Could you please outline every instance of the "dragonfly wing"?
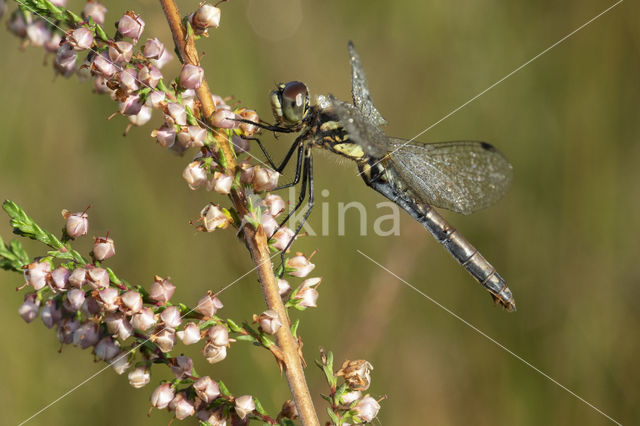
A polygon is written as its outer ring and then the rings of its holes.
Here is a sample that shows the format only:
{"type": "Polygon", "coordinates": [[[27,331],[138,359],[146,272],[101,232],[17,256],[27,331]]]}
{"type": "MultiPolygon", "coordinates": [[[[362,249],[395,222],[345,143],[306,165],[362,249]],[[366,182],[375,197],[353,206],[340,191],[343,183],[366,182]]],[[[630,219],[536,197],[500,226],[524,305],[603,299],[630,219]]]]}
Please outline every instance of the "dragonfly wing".
{"type": "Polygon", "coordinates": [[[378,126],[387,124],[387,122],[382,116],[380,112],[375,107],[371,98],[365,74],[359,57],[352,42],[349,42],[348,47],[352,71],[352,89],[353,103],[362,113],[366,117],[373,123],[378,126]]]}
{"type": "Polygon", "coordinates": [[[391,148],[389,154],[395,166],[395,171],[409,188],[412,194],[421,201],[442,208],[464,214],[468,214],[492,205],[502,197],[509,188],[513,175],[512,166],[498,150],[488,143],[471,141],[457,141],[433,143],[408,142],[402,139],[389,138],[391,148]]]}
{"type": "Polygon", "coordinates": [[[361,111],[352,105],[341,101],[329,95],[321,99],[320,103],[324,103],[326,109],[331,111],[335,114],[341,125],[348,135],[351,142],[360,146],[366,155],[376,158],[382,157],[389,151],[388,142],[388,138],[384,132],[366,118],[361,111]]]}

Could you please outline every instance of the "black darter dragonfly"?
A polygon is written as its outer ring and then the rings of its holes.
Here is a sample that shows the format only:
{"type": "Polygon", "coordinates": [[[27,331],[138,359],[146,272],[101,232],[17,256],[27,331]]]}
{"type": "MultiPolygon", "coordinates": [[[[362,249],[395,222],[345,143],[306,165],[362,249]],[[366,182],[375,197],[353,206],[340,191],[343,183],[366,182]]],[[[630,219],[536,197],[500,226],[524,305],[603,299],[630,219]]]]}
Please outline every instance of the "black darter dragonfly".
{"type": "Polygon", "coordinates": [[[297,150],[297,163],[295,177],[292,182],[276,189],[297,185],[302,178],[299,200],[281,224],[281,227],[303,203],[308,191],[307,211],[297,229],[296,235],[310,214],[314,201],[312,148],[319,147],[355,161],[365,183],[401,207],[426,228],[476,280],[490,292],[494,300],[510,311],[515,311],[515,303],[512,294],[505,281],[479,252],[432,207],[438,207],[464,214],[469,214],[493,204],[505,194],[512,179],[512,166],[494,147],[485,142],[459,141],[424,143],[389,137],[378,127],[387,123],[375,107],[371,99],[365,74],[353,44],[348,43],[352,73],[352,88],[353,104],[343,102],[330,95],[316,97],[316,104],[311,106],[307,86],[297,81],[281,84],[271,93],[271,104],[276,124],[252,123],[270,131],[299,134],[280,165],[276,166],[258,139],[256,140],[275,171],[282,172],[297,150]]]}

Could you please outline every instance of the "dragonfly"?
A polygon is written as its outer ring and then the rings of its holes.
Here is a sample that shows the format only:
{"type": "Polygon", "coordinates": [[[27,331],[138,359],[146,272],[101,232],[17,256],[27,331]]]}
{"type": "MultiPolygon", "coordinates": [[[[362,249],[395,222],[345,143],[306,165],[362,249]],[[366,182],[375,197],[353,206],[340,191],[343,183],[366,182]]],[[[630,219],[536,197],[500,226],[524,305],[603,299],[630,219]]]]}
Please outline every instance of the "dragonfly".
{"type": "MultiPolygon", "coordinates": [[[[254,137],[270,165],[280,174],[296,153],[296,175],[291,182],[275,189],[281,189],[301,184],[296,206],[292,208],[279,226],[283,226],[307,199],[306,210],[294,234],[298,234],[311,212],[314,202],[313,165],[312,148],[321,148],[354,161],[362,178],[367,185],[395,203],[426,228],[448,251],[491,295],[495,303],[510,311],[516,311],[514,298],[505,281],[485,257],[436,211],[435,207],[467,215],[494,204],[507,192],[513,177],[513,167],[498,150],[488,143],[476,141],[455,141],[426,143],[387,136],[379,127],[388,124],[372,101],[365,73],[353,43],[349,42],[348,47],[351,65],[352,93],[353,103],[342,102],[331,95],[319,95],[312,106],[307,86],[298,80],[279,84],[270,97],[275,124],[258,123],[242,120],[274,132],[299,133],[281,163],[276,165],[258,138],[254,137]]],[[[282,257],[293,241],[293,238],[282,252],[282,257]]]]}

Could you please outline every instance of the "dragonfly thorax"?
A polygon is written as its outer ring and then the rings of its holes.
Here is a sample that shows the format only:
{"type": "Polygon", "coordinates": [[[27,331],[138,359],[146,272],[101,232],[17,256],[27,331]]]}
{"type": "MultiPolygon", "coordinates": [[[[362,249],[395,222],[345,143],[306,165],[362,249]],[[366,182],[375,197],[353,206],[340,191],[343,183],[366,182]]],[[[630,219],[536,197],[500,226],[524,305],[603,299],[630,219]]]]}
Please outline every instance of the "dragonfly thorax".
{"type": "Polygon", "coordinates": [[[310,104],[307,86],[303,83],[298,81],[294,81],[284,84],[279,84],[275,90],[271,93],[271,105],[274,117],[278,125],[293,130],[301,126],[309,111],[310,104]]]}

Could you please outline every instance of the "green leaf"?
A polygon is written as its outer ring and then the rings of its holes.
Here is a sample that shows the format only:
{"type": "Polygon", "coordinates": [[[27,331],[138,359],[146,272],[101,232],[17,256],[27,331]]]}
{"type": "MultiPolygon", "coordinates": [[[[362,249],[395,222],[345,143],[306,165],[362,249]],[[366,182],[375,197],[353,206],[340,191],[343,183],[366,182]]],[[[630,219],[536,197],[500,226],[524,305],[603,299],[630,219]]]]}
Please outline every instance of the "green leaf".
{"type": "Polygon", "coordinates": [[[221,394],[228,397],[232,396],[231,392],[230,392],[226,386],[222,381],[217,381],[221,394]]]}
{"type": "Polygon", "coordinates": [[[339,425],[340,423],[340,421],[336,414],[329,408],[327,408],[327,412],[331,420],[331,423],[334,425],[339,425]]]}
{"type": "Polygon", "coordinates": [[[226,320],[226,321],[231,331],[238,333],[242,332],[242,328],[236,324],[233,320],[229,319],[226,320]]]}
{"type": "Polygon", "coordinates": [[[267,413],[260,402],[256,397],[252,397],[256,406],[256,411],[259,413],[263,415],[267,415],[267,413]]]}
{"type": "Polygon", "coordinates": [[[293,337],[297,338],[297,331],[300,323],[300,319],[296,319],[291,326],[291,332],[293,336],[293,337]]]}
{"type": "Polygon", "coordinates": [[[3,204],[3,208],[10,217],[10,224],[14,229],[14,233],[18,235],[25,236],[29,238],[37,240],[55,249],[61,249],[65,247],[63,243],[59,240],[51,233],[39,227],[24,211],[24,210],[15,203],[7,199],[3,204]]]}
{"type": "Polygon", "coordinates": [[[251,342],[253,343],[258,341],[252,336],[248,335],[241,335],[234,338],[238,341],[246,341],[251,342]]]}
{"type": "Polygon", "coordinates": [[[104,32],[103,28],[99,25],[96,25],[95,28],[96,36],[103,41],[108,41],[109,39],[108,35],[104,32]]]}

